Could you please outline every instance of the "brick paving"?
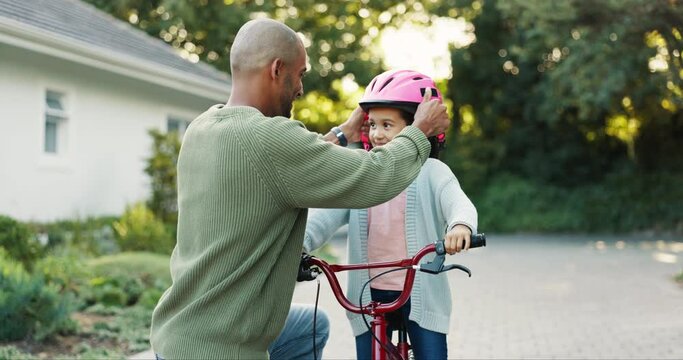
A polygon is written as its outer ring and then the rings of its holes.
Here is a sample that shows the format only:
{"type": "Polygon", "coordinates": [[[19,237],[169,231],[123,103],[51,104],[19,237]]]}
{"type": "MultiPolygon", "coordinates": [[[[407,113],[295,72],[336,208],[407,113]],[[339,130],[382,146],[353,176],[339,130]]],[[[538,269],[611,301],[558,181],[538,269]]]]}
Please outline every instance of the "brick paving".
{"type": "MultiPolygon", "coordinates": [[[[488,235],[488,247],[450,257],[448,262],[457,262],[470,268],[474,274],[470,279],[460,272],[449,273],[454,306],[449,339],[449,358],[457,359],[683,359],[683,287],[671,279],[683,269],[683,239],[663,240],[647,235],[626,238],[599,236],[506,236],[488,235]]],[[[331,320],[331,335],[324,352],[325,359],[351,359],[355,357],[355,344],[345,314],[334,298],[327,282],[322,278],[319,307],[326,311],[331,320]]],[[[314,304],[316,282],[298,284],[294,296],[294,302],[314,304]]],[[[337,241],[333,243],[341,262],[345,262],[343,242],[337,241]]],[[[137,359],[154,358],[150,351],[131,357],[137,359]]]]}

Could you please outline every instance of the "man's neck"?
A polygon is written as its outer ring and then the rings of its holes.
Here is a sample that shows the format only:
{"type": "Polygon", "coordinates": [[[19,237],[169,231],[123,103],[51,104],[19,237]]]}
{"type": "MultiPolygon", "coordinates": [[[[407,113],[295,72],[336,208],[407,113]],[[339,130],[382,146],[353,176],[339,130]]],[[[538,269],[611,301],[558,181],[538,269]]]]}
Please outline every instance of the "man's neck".
{"type": "Polygon", "coordinates": [[[252,107],[258,110],[263,114],[267,116],[274,116],[273,113],[275,113],[271,110],[271,106],[263,101],[258,101],[255,99],[246,99],[242,97],[236,97],[231,95],[225,106],[243,106],[252,107]]]}
{"type": "Polygon", "coordinates": [[[274,116],[273,105],[271,101],[270,90],[256,76],[245,78],[233,78],[231,93],[226,105],[229,106],[246,106],[255,108],[263,114],[267,116],[274,116]]]}

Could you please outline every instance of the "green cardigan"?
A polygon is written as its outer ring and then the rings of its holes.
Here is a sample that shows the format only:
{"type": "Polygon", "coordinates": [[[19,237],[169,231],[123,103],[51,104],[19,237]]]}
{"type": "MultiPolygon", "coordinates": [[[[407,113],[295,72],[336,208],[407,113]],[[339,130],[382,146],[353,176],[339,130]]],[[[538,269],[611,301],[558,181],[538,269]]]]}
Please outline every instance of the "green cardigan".
{"type": "Polygon", "coordinates": [[[192,122],[185,135],[178,162],[178,234],[170,265],[173,284],[163,295],[153,313],[151,335],[152,350],[166,359],[193,358],[267,359],[267,347],[279,334],[284,325],[292,297],[305,229],[308,208],[366,208],[385,202],[404,190],[418,174],[430,151],[429,142],[420,130],[411,126],[405,128],[390,144],[369,152],[344,148],[324,141],[321,135],[307,131],[302,123],[282,117],[266,117],[255,108],[215,105],[192,122]]]}

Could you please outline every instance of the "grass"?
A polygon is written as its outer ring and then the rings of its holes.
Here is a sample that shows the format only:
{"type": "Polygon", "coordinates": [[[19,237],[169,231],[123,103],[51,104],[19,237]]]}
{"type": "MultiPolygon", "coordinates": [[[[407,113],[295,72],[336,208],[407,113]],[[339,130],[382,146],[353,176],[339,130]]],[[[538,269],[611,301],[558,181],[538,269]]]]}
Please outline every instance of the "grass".
{"type": "Polygon", "coordinates": [[[88,261],[88,267],[92,269],[95,274],[101,276],[130,276],[130,274],[138,274],[143,277],[147,276],[164,281],[170,285],[171,281],[169,266],[170,256],[146,252],[124,252],[100,257],[88,261]]]}

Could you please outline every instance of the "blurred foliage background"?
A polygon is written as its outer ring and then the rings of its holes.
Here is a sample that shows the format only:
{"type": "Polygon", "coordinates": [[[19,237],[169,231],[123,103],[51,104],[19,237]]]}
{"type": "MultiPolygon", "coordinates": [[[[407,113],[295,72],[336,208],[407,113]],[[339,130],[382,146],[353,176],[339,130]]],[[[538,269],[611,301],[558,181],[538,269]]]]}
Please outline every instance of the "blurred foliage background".
{"type": "Polygon", "coordinates": [[[229,49],[239,27],[251,18],[270,17],[284,22],[300,34],[308,51],[311,72],[304,79],[306,95],[295,104],[294,117],[305,122],[311,130],[323,132],[344,120],[357,103],[365,85],[380,72],[395,66],[419,68],[409,59],[433,61],[432,76],[438,77],[454,121],[443,158],[455,171],[464,188],[479,207],[482,229],[508,231],[623,231],[653,230],[683,232],[683,150],[683,90],[683,4],[678,0],[604,0],[593,2],[574,0],[468,0],[392,1],[379,0],[341,1],[285,0],[86,0],[92,4],[171,44],[189,61],[204,61],[229,73],[229,49]],[[450,56],[445,59],[419,59],[431,54],[422,51],[439,37],[448,39],[450,56]],[[388,50],[403,53],[410,61],[393,64],[388,50]],[[409,37],[403,28],[423,33],[423,38],[409,37]],[[382,43],[393,34],[394,43],[382,43]]]}

